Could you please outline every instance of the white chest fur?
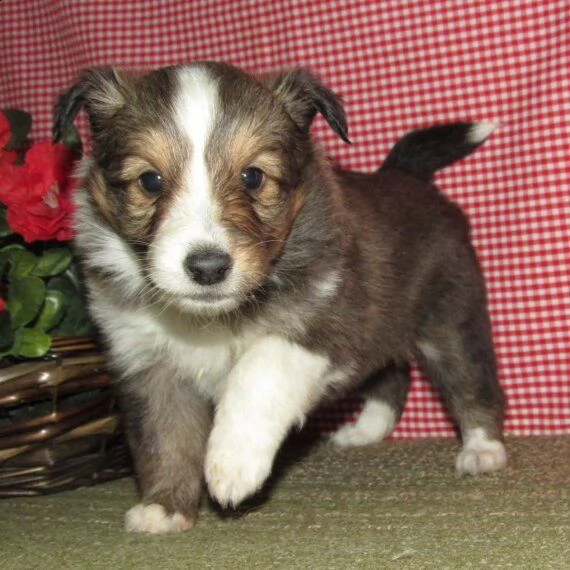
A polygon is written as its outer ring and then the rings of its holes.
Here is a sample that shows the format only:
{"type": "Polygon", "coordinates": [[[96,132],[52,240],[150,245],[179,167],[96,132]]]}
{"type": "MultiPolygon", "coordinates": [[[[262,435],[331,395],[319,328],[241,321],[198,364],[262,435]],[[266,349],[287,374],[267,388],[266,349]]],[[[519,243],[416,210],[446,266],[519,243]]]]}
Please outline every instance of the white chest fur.
{"type": "Polygon", "coordinates": [[[125,375],[137,375],[153,367],[168,368],[174,380],[193,381],[200,391],[208,398],[217,403],[222,392],[228,375],[234,364],[259,335],[245,335],[237,336],[223,326],[198,327],[175,310],[158,312],[148,308],[122,310],[102,296],[92,302],[92,309],[96,319],[110,340],[112,360],[125,375]]]}

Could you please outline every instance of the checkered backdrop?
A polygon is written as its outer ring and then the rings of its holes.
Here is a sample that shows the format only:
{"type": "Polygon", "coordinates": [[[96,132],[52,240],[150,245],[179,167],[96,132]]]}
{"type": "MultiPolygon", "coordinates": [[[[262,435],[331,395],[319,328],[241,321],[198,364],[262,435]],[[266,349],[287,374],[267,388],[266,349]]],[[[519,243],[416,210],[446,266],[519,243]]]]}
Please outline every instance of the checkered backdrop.
{"type": "MultiPolygon", "coordinates": [[[[401,0],[367,1],[263,0],[211,1],[157,0],[3,0],[0,4],[0,108],[19,107],[33,112],[35,137],[48,137],[55,95],[83,68],[111,64],[123,67],[147,68],[197,59],[224,60],[257,72],[302,65],[311,67],[345,98],[353,146],[344,145],[318,120],[314,130],[332,156],[348,168],[375,170],[395,140],[408,130],[438,122],[491,120],[500,123],[501,129],[474,155],[441,173],[438,180],[443,190],[464,208],[472,220],[474,239],[487,279],[502,384],[509,397],[506,431],[518,435],[570,433],[570,170],[568,165],[570,104],[569,7],[567,0],[457,1],[401,0]]],[[[414,371],[412,390],[395,437],[451,436],[454,429],[439,399],[418,371],[414,371]]],[[[326,428],[345,410],[355,411],[354,401],[317,415],[314,423],[326,428]]]]}

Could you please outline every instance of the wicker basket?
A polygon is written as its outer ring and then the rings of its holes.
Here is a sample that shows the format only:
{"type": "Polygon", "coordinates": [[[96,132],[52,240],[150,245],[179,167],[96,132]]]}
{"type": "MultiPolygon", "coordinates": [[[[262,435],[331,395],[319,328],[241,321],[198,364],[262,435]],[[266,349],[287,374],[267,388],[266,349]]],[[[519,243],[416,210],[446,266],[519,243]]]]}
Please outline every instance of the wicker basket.
{"type": "Polygon", "coordinates": [[[131,473],[130,459],[122,433],[115,401],[110,383],[110,376],[104,367],[103,357],[90,339],[56,339],[50,357],[41,361],[33,361],[1,366],[0,371],[0,497],[41,495],[98,483],[122,477],[131,473]]]}

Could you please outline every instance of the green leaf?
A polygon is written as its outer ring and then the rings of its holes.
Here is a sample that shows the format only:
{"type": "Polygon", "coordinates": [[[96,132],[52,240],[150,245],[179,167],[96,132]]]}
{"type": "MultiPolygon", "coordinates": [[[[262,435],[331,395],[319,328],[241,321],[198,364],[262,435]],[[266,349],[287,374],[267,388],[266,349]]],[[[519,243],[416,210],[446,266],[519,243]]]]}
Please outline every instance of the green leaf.
{"type": "Polygon", "coordinates": [[[7,267],[8,266],[9,258],[10,257],[8,252],[0,252],[0,278],[2,278],[3,277],[7,267]]]}
{"type": "Polygon", "coordinates": [[[60,247],[47,250],[40,258],[31,272],[31,274],[40,277],[45,277],[59,275],[67,269],[71,263],[72,257],[71,251],[65,247],[60,247]]]}
{"type": "Polygon", "coordinates": [[[25,249],[26,248],[20,249],[15,248],[10,251],[9,261],[11,266],[9,275],[10,279],[16,279],[24,277],[30,274],[38,262],[38,258],[31,252],[25,249]]]}
{"type": "Polygon", "coordinates": [[[0,207],[0,238],[9,236],[14,233],[9,226],[6,217],[7,209],[4,207],[0,207]]]}
{"type": "Polygon", "coordinates": [[[57,325],[62,319],[66,310],[66,299],[64,295],[61,291],[53,290],[47,290],[44,303],[34,328],[44,332],[48,332],[57,325]]]}
{"type": "Polygon", "coordinates": [[[11,351],[13,355],[28,358],[37,358],[45,355],[49,350],[51,346],[51,337],[44,332],[30,328],[22,328],[17,331],[16,332],[13,345],[11,351]]]}
{"type": "Polygon", "coordinates": [[[8,245],[1,248],[0,249],[0,253],[9,252],[15,250],[26,250],[25,246],[19,243],[12,243],[8,245]]]}
{"type": "Polygon", "coordinates": [[[5,274],[6,268],[11,260],[14,251],[25,250],[23,246],[19,244],[11,244],[0,249],[0,278],[5,274]]]}
{"type": "Polygon", "coordinates": [[[53,333],[64,336],[82,336],[92,332],[93,328],[86,309],[84,293],[79,284],[80,282],[74,271],[73,265],[68,270],[61,275],[51,278],[48,282],[48,290],[57,290],[64,294],[66,305],[66,311],[62,320],[53,332],[53,333]]]}
{"type": "Polygon", "coordinates": [[[32,123],[32,118],[30,114],[24,111],[16,109],[7,109],[2,111],[9,122],[12,133],[12,137],[5,149],[10,151],[22,148],[25,144],[28,138],[32,123]]]}
{"type": "Polygon", "coordinates": [[[42,280],[31,275],[12,279],[8,286],[8,297],[7,308],[10,313],[13,328],[17,329],[31,322],[38,314],[44,302],[46,285],[42,280]]]}
{"type": "Polygon", "coordinates": [[[6,311],[0,311],[0,349],[5,349],[11,346],[13,342],[14,338],[14,334],[9,313],[6,311]]]}

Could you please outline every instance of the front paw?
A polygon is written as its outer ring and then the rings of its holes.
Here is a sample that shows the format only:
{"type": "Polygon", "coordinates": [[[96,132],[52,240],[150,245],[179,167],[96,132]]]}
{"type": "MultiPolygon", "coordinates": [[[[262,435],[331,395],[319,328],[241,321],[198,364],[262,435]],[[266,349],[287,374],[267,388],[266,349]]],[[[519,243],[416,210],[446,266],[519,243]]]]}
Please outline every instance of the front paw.
{"type": "Polygon", "coordinates": [[[193,527],[194,521],[177,512],[169,515],[166,511],[163,506],[155,503],[149,504],[142,504],[142,503],[130,509],[125,516],[125,531],[130,532],[156,534],[160,534],[185,531],[193,527]]]}
{"type": "Polygon", "coordinates": [[[265,450],[254,445],[236,445],[230,440],[226,443],[217,441],[214,433],[208,449],[205,465],[205,477],[211,496],[224,508],[229,506],[234,507],[260,489],[271,471],[273,456],[265,450]]]}

